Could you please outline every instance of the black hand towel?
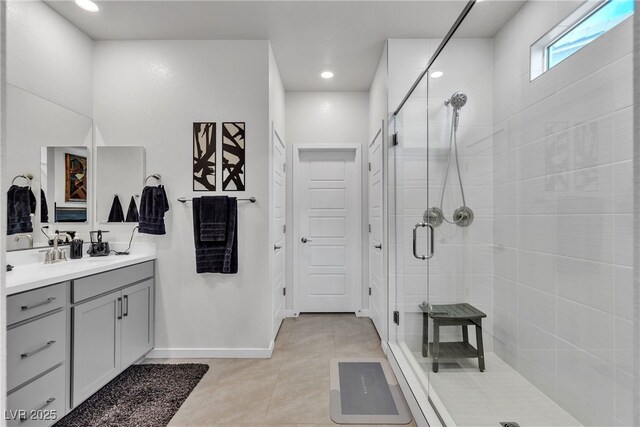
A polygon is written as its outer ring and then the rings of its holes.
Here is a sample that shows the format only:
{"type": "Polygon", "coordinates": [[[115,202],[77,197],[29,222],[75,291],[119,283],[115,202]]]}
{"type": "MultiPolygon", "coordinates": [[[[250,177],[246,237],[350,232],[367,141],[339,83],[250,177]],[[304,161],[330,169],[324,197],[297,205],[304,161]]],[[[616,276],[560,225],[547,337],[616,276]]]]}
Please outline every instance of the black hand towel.
{"type": "Polygon", "coordinates": [[[43,190],[41,188],[40,192],[41,198],[40,204],[41,206],[40,213],[41,219],[41,223],[47,223],[49,222],[48,215],[48,206],[46,196],[43,190]]]}
{"type": "Polygon", "coordinates": [[[148,186],[144,188],[141,196],[139,216],[139,233],[158,235],[162,235],[166,234],[164,219],[164,215],[169,209],[169,205],[164,186],[161,185],[157,186],[148,186]]]}
{"type": "Polygon", "coordinates": [[[237,199],[234,197],[229,197],[227,203],[226,240],[213,242],[202,241],[200,237],[200,227],[201,223],[200,216],[201,199],[197,198],[193,198],[193,209],[194,237],[196,257],[196,269],[197,273],[212,273],[235,274],[238,272],[238,253],[237,230],[237,199]]]}
{"type": "Polygon", "coordinates": [[[30,214],[35,213],[36,205],[36,200],[35,196],[29,187],[20,187],[12,184],[7,193],[7,222],[8,220],[7,234],[10,235],[20,233],[29,233],[33,231],[32,221],[30,214]]]}
{"type": "Polygon", "coordinates": [[[139,215],[136,203],[134,198],[132,195],[130,202],[126,216],[125,222],[138,222],[139,220],[139,215]]]}
{"type": "Polygon", "coordinates": [[[108,218],[108,222],[124,222],[124,215],[123,211],[122,206],[117,195],[115,195],[112,204],[108,218]]]}
{"type": "Polygon", "coordinates": [[[200,199],[200,237],[202,241],[225,241],[226,237],[226,225],[228,196],[205,196],[200,199]]]}

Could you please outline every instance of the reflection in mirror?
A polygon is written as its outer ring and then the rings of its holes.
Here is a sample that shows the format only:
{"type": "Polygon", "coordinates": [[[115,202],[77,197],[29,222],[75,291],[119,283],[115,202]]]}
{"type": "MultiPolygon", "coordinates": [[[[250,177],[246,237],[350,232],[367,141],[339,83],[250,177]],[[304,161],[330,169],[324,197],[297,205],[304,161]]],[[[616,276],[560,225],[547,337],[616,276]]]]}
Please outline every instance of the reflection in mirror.
{"type": "Polygon", "coordinates": [[[138,210],[145,172],[145,153],[143,147],[112,146],[98,146],[97,150],[96,171],[97,183],[96,187],[97,219],[99,223],[114,222],[138,222],[138,210]]]}
{"type": "Polygon", "coordinates": [[[41,205],[40,213],[41,223],[65,222],[83,223],[87,222],[88,169],[88,147],[43,147],[41,151],[41,205]]]}

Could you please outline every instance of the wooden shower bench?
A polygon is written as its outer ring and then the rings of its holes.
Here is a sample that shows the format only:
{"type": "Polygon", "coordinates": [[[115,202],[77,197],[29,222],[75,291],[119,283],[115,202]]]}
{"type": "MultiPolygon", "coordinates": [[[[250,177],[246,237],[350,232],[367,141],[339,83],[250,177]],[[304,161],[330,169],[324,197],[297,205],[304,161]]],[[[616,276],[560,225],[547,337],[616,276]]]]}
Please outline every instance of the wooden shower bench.
{"type": "Polygon", "coordinates": [[[423,323],[422,356],[427,358],[430,351],[433,357],[432,367],[434,372],[438,372],[440,358],[477,358],[481,373],[485,370],[484,354],[481,321],[487,315],[468,303],[439,305],[429,305],[423,303],[419,306],[423,313],[423,323]],[[462,326],[463,341],[455,342],[440,342],[440,326],[462,326]],[[475,325],[477,348],[473,347],[469,342],[468,335],[468,325],[475,325]],[[429,343],[428,330],[428,318],[433,319],[433,328],[434,334],[433,343],[429,343]]]}

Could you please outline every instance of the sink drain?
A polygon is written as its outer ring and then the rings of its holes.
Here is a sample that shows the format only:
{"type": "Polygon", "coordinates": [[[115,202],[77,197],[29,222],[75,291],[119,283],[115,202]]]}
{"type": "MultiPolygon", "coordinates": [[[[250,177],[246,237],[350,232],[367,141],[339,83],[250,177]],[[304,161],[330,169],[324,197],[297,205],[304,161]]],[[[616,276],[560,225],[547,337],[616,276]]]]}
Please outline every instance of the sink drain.
{"type": "Polygon", "coordinates": [[[500,422],[500,425],[503,427],[520,427],[520,425],[516,422],[500,422]]]}

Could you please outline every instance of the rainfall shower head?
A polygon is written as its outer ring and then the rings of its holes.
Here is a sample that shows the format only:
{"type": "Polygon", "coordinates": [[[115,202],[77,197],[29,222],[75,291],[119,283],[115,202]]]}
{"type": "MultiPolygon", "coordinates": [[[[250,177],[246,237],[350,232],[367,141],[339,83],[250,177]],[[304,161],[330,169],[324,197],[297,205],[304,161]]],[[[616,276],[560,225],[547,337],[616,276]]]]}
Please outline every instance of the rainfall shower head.
{"type": "Polygon", "coordinates": [[[447,106],[451,105],[454,109],[458,110],[462,108],[466,103],[468,98],[467,99],[467,95],[462,92],[455,92],[451,97],[451,98],[446,100],[445,105],[447,106]]]}

